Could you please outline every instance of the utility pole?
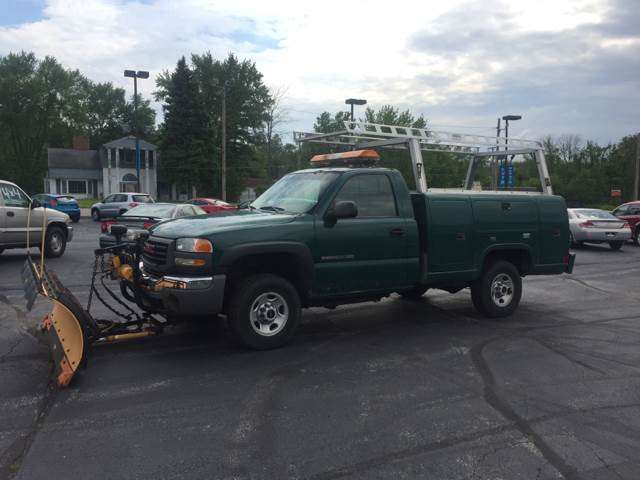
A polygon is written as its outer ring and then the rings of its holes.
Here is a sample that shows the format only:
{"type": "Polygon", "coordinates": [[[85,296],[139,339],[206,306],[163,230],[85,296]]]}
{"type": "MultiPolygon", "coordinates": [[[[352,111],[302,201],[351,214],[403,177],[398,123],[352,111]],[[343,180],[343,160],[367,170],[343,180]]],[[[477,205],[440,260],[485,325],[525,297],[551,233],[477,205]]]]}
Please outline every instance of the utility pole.
{"type": "Polygon", "coordinates": [[[222,100],[221,137],[222,141],[221,148],[221,192],[222,200],[225,201],[227,200],[226,189],[226,87],[227,85],[225,81],[222,90],[222,100]]]}
{"type": "Polygon", "coordinates": [[[633,199],[638,201],[640,193],[640,133],[638,133],[636,137],[636,152],[635,165],[634,188],[634,195],[633,199]]]}

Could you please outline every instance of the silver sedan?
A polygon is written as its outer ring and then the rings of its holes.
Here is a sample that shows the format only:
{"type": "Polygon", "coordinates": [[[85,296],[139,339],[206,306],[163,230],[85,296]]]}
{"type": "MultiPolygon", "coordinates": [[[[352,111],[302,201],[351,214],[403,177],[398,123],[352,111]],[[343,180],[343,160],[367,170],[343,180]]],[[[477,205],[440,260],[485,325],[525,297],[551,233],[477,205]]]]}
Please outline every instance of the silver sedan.
{"type": "Polygon", "coordinates": [[[575,209],[568,209],[570,232],[570,237],[572,245],[581,245],[584,243],[609,243],[610,247],[615,250],[620,249],[625,242],[631,239],[631,229],[627,222],[616,217],[607,211],[596,209],[577,208],[575,209]]]}

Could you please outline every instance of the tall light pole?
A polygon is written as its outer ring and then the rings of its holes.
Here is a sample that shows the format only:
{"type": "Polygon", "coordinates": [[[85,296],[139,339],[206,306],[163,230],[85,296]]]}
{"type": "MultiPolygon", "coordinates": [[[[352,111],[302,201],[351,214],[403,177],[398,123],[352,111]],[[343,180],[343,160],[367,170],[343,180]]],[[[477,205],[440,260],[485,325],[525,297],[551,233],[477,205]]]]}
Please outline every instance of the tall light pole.
{"type": "Polygon", "coordinates": [[[509,122],[512,121],[516,121],[521,119],[523,117],[520,115],[505,115],[501,118],[506,121],[505,122],[505,150],[508,150],[508,140],[509,122]]]}
{"type": "Polygon", "coordinates": [[[136,158],[135,163],[136,167],[137,185],[137,191],[140,192],[140,153],[138,125],[137,104],[138,104],[137,83],[137,79],[147,79],[149,76],[149,72],[145,71],[125,70],[123,76],[134,79],[134,127],[136,158]]]}
{"type": "Polygon", "coordinates": [[[364,105],[368,102],[364,99],[361,99],[349,98],[345,100],[345,104],[350,105],[350,120],[354,122],[354,105],[364,105]]]}

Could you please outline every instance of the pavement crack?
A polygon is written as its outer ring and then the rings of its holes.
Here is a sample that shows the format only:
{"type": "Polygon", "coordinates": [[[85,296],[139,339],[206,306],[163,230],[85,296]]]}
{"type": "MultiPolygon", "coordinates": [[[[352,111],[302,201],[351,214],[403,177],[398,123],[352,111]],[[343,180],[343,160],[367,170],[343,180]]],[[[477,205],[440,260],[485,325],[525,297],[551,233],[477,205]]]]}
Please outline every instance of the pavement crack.
{"type": "Polygon", "coordinates": [[[0,454],[0,478],[8,480],[14,478],[22,466],[23,461],[35,439],[37,435],[42,428],[56,399],[58,390],[53,380],[51,380],[43,397],[38,406],[34,421],[27,433],[14,441],[5,451],[0,454]]]}
{"type": "Polygon", "coordinates": [[[533,443],[548,463],[550,464],[568,480],[579,479],[577,470],[571,466],[534,430],[529,421],[517,414],[515,410],[510,406],[507,400],[500,395],[496,385],[495,378],[483,354],[485,348],[492,343],[507,338],[503,336],[488,339],[475,345],[471,351],[471,355],[473,363],[480,375],[484,385],[484,398],[486,402],[506,419],[511,422],[524,437],[533,443]]]}

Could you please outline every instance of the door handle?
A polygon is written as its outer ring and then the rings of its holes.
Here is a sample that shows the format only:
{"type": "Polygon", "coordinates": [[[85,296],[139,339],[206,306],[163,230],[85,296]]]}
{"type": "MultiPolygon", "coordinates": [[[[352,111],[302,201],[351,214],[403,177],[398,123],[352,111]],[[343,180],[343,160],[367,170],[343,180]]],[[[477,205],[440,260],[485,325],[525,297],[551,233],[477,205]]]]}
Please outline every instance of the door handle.
{"type": "Polygon", "coordinates": [[[13,211],[8,211],[7,210],[6,215],[10,217],[14,217],[14,215],[15,215],[13,211]]]}
{"type": "Polygon", "coordinates": [[[455,237],[457,241],[458,240],[465,240],[466,238],[466,236],[464,232],[458,232],[455,237]]]}
{"type": "Polygon", "coordinates": [[[559,228],[556,228],[552,229],[552,236],[558,238],[556,237],[560,237],[560,230],[559,228]]]}
{"type": "Polygon", "coordinates": [[[507,202],[502,202],[501,207],[502,205],[502,210],[509,211],[511,210],[511,203],[507,202]]]}
{"type": "Polygon", "coordinates": [[[389,232],[391,236],[403,236],[405,233],[404,229],[400,228],[394,228],[389,231],[389,232]]]}

